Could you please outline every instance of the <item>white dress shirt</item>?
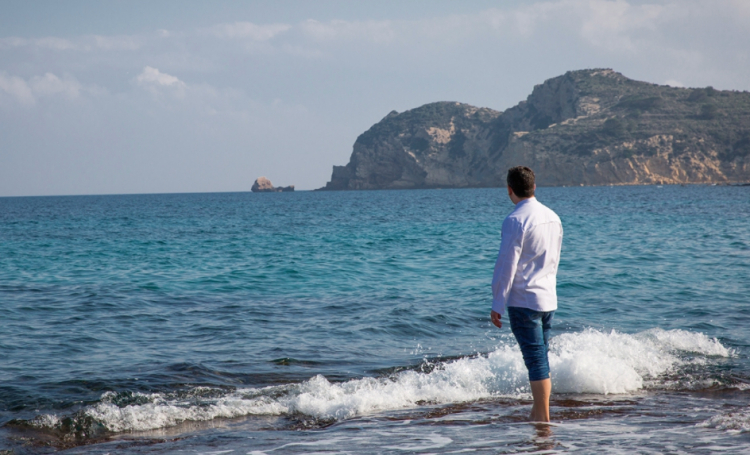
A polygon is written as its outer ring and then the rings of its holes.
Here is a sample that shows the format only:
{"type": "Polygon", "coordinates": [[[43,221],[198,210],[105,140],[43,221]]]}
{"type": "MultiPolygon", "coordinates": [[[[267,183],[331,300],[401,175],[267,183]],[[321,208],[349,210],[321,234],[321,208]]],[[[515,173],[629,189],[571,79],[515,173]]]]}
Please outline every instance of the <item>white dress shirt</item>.
{"type": "Polygon", "coordinates": [[[492,286],[493,294],[492,310],[502,315],[506,307],[510,306],[527,308],[538,311],[552,311],[557,309],[556,278],[560,256],[563,232],[561,221],[555,213],[532,197],[528,199],[521,200],[503,222],[501,244],[494,271],[492,286]]]}

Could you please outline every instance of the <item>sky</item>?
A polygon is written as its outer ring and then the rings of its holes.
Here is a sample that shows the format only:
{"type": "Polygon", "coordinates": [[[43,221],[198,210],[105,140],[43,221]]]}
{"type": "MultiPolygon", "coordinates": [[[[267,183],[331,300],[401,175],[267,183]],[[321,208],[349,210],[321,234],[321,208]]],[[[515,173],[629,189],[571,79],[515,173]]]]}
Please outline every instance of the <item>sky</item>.
{"type": "Polygon", "coordinates": [[[295,185],[298,191],[322,187],[330,178],[333,165],[346,165],[357,137],[393,110],[401,112],[435,101],[456,101],[502,111],[525,99],[536,85],[571,70],[609,67],[633,79],[677,86],[750,91],[750,0],[675,1],[595,0],[506,1],[400,0],[357,1],[325,0],[225,1],[164,0],[160,1],[3,0],[0,21],[0,196],[249,191],[256,177],[265,176],[277,186],[295,185]]]}

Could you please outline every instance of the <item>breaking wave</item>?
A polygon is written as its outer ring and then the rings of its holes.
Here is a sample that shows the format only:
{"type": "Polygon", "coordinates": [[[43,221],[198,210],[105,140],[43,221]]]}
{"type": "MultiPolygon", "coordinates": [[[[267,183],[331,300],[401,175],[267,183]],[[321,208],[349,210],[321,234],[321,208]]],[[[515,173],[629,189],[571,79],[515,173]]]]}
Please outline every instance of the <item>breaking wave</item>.
{"type": "MultiPolygon", "coordinates": [[[[115,433],[153,430],[172,426],[188,421],[199,421],[255,415],[302,415],[321,420],[339,420],[375,413],[413,408],[424,405],[436,405],[502,398],[528,398],[527,373],[519,350],[515,343],[500,346],[493,352],[430,365],[422,370],[404,370],[386,377],[366,377],[333,384],[320,374],[302,383],[232,390],[203,387],[169,393],[106,392],[97,404],[83,408],[74,416],[41,415],[22,424],[60,432],[73,427],[84,433],[98,429],[115,433]]],[[[551,339],[550,360],[553,376],[553,392],[560,393],[622,394],[649,387],[648,380],[657,383],[661,376],[677,371],[682,365],[704,365],[713,357],[727,357],[734,354],[718,341],[702,334],[679,330],[654,329],[635,334],[609,333],[590,329],[577,333],[562,334],[551,339]]]]}

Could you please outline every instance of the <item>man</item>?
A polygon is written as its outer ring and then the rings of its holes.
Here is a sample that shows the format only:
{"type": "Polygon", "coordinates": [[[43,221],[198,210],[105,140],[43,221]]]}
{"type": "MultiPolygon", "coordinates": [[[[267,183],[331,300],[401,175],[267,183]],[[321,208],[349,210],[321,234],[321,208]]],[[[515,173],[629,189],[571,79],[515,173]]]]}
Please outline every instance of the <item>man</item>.
{"type": "Polygon", "coordinates": [[[494,325],[501,329],[503,312],[507,308],[512,331],[521,349],[528,372],[531,389],[534,401],[530,417],[532,421],[549,422],[549,400],[551,385],[548,358],[548,338],[554,312],[557,308],[556,277],[559,262],[563,232],[560,219],[554,212],[537,201],[534,194],[536,188],[534,172],[529,168],[520,166],[509,169],[507,177],[508,193],[511,200],[516,206],[503,222],[501,244],[492,281],[493,299],[491,318],[494,325]]]}

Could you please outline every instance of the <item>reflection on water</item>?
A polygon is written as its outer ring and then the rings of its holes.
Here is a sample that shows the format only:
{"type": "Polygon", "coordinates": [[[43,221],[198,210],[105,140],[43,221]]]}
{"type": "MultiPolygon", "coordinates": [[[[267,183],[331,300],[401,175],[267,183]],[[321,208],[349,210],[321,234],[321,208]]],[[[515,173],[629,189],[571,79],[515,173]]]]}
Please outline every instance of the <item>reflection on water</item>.
{"type": "Polygon", "coordinates": [[[532,444],[539,450],[553,450],[560,445],[554,440],[553,426],[549,424],[539,423],[532,424],[534,425],[536,432],[536,436],[532,440],[532,444]]]}

